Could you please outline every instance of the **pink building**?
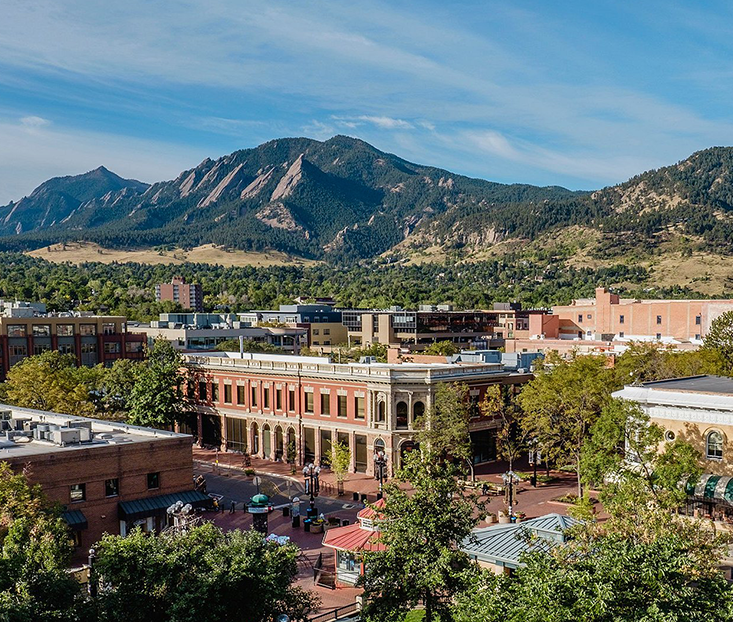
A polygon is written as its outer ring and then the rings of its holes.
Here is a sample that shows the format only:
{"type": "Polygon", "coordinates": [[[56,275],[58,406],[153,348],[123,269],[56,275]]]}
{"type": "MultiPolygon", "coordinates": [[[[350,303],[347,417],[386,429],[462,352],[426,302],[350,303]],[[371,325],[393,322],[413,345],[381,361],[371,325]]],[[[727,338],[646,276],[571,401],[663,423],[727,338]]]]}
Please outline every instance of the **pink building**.
{"type": "Polygon", "coordinates": [[[601,288],[597,288],[595,298],[574,300],[570,305],[553,307],[552,313],[559,318],[559,338],[608,341],[623,340],[651,340],[673,342],[689,342],[700,345],[713,320],[726,311],[733,310],[733,300],[652,300],[624,299],[601,288]]]}
{"type": "Polygon", "coordinates": [[[219,355],[186,355],[186,362],[190,372],[189,395],[198,402],[196,423],[193,431],[203,444],[220,446],[223,450],[240,451],[272,460],[287,460],[289,444],[294,450],[296,464],[328,463],[334,442],[344,443],[351,449],[352,472],[373,473],[373,454],[380,450],[385,452],[392,466],[398,465],[403,455],[415,448],[415,421],[431,407],[437,387],[444,383],[462,382],[467,385],[475,415],[471,423],[471,438],[474,448],[474,463],[496,459],[495,435],[498,422],[481,417],[478,405],[489,384],[519,385],[532,378],[529,372],[506,371],[500,363],[470,363],[335,364],[324,358],[281,355],[247,354],[242,358],[224,352],[219,355]]]}

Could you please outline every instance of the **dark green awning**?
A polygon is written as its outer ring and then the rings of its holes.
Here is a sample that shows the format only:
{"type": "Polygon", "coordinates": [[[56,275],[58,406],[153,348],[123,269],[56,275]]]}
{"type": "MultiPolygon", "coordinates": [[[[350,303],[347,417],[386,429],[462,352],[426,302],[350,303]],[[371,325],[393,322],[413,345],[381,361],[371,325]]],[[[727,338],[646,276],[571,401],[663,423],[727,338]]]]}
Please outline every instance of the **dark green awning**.
{"type": "Polygon", "coordinates": [[[128,501],[120,502],[118,507],[119,517],[123,520],[131,520],[148,517],[165,515],[167,508],[179,501],[185,504],[190,504],[194,507],[209,507],[212,503],[212,499],[206,495],[198,491],[191,490],[178,493],[157,496],[128,501]]]}
{"type": "Polygon", "coordinates": [[[727,476],[723,476],[707,473],[697,478],[689,480],[685,487],[688,495],[697,499],[711,501],[724,502],[733,506],[733,477],[727,476]]]}
{"type": "Polygon", "coordinates": [[[67,522],[72,529],[77,531],[87,529],[88,525],[87,520],[85,516],[82,511],[76,510],[71,510],[69,511],[64,511],[62,515],[63,519],[67,522]]]}

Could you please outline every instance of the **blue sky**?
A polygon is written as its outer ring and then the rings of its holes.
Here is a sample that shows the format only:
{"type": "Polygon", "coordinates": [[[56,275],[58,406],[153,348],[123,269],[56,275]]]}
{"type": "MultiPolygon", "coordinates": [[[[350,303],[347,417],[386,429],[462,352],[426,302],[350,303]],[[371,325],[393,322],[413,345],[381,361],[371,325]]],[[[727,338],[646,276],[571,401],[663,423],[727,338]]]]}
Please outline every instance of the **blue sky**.
{"type": "Polygon", "coordinates": [[[84,172],[102,164],[120,174],[151,182],[171,178],[202,160],[283,136],[308,136],[322,140],[338,133],[355,136],[410,160],[492,180],[589,189],[618,182],[644,170],[673,163],[704,147],[733,144],[733,37],[733,5],[725,2],[549,2],[545,0],[518,2],[333,2],[329,0],[289,0],[126,1],[27,0],[4,3],[0,29],[0,204],[22,197],[50,176],[84,172]]]}

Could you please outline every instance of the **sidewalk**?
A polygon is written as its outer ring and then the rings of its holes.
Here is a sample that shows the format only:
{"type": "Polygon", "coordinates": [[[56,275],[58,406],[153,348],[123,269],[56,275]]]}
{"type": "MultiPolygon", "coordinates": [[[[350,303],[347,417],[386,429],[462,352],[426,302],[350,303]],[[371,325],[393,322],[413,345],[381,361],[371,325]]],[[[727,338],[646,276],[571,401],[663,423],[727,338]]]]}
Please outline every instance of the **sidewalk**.
{"type": "MultiPolygon", "coordinates": [[[[529,519],[549,513],[567,514],[569,504],[559,503],[553,499],[569,494],[577,494],[576,474],[552,470],[549,474],[555,479],[550,483],[532,487],[529,481],[522,481],[517,486],[517,503],[514,510],[524,512],[529,519]]],[[[336,484],[334,475],[328,468],[321,471],[321,495],[342,500],[351,500],[353,493],[366,494],[368,502],[375,502],[379,483],[369,475],[349,473],[344,484],[344,496],[338,497],[336,493],[336,484]]],[[[193,459],[214,465],[218,457],[219,467],[223,469],[229,468],[239,471],[244,469],[242,455],[215,451],[193,447],[193,459]]],[[[257,474],[289,478],[302,484],[302,473],[297,469],[295,475],[291,475],[290,465],[252,457],[251,466],[257,474]]],[[[501,460],[477,466],[475,470],[476,480],[502,484],[502,474],[508,470],[508,465],[501,460]]],[[[495,513],[504,507],[504,496],[488,497],[488,511],[495,513]]],[[[533,470],[524,458],[513,465],[514,470],[529,473],[533,470]]],[[[606,518],[602,508],[598,506],[600,519],[606,518]]],[[[538,475],[545,475],[545,469],[538,469],[538,475]]]]}

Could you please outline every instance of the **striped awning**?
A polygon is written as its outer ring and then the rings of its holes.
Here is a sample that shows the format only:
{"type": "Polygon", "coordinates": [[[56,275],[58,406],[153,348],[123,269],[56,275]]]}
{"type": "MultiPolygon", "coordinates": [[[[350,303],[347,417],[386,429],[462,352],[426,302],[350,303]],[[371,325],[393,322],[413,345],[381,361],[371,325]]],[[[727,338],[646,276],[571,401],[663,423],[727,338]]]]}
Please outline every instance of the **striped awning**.
{"type": "Polygon", "coordinates": [[[690,480],[686,485],[686,491],[688,495],[697,499],[713,501],[723,502],[733,505],[733,477],[729,476],[723,476],[707,473],[700,476],[696,483],[690,480]]]}

